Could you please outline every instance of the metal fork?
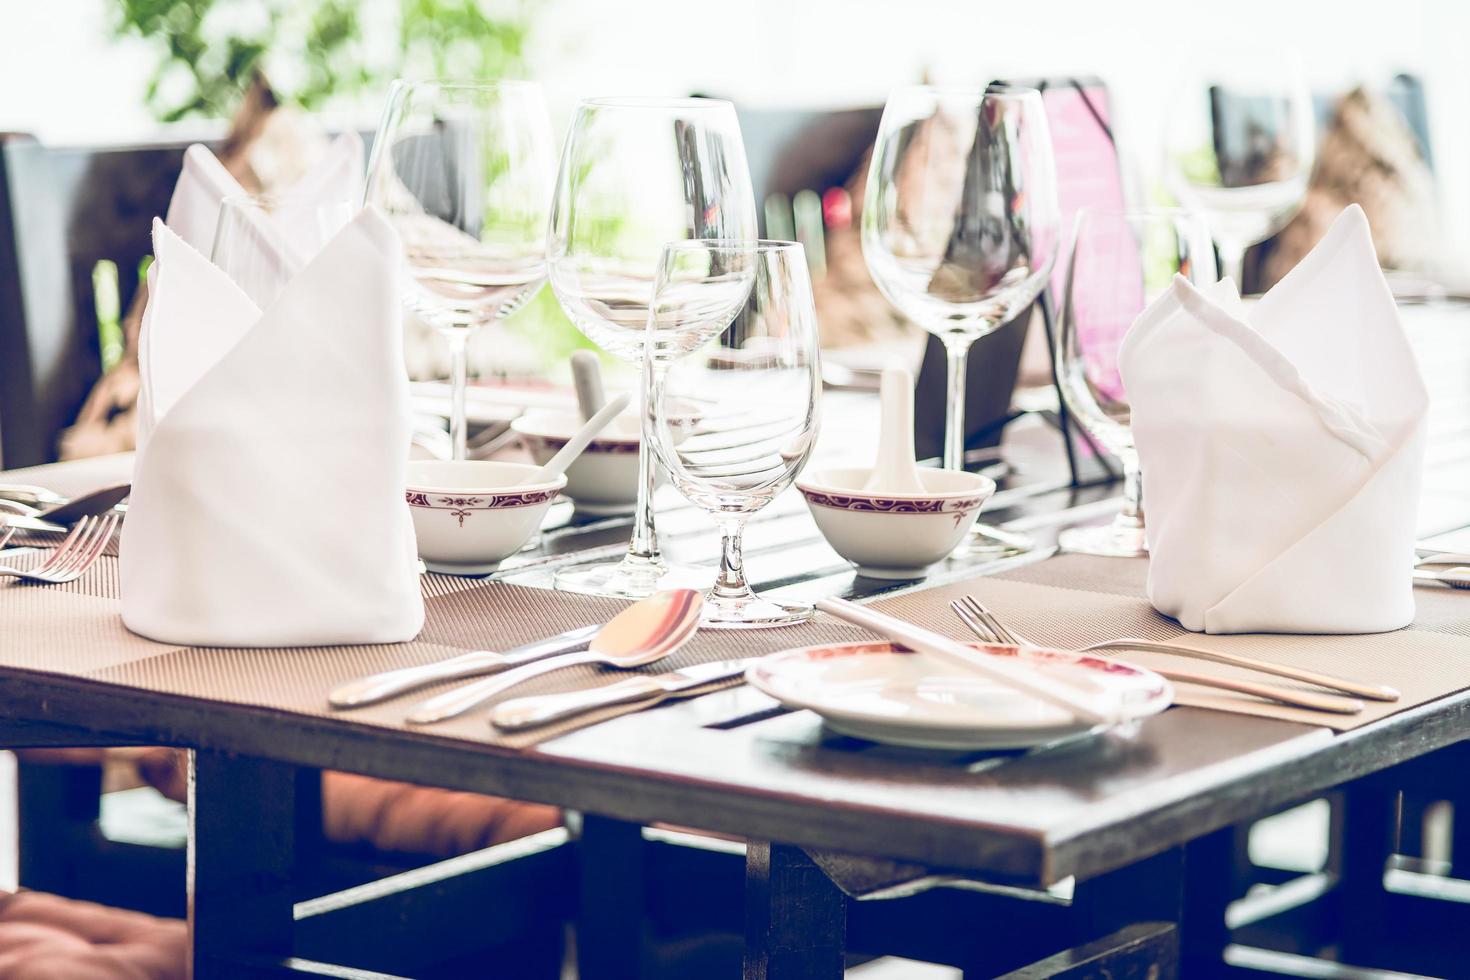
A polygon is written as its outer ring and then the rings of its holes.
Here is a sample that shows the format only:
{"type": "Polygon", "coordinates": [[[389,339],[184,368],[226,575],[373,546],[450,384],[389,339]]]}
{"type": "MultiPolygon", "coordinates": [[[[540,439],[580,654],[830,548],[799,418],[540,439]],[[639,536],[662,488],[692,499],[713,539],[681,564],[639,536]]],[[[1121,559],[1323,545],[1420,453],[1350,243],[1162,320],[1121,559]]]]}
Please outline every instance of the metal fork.
{"type": "MultiPolygon", "coordinates": [[[[1298,707],[1344,714],[1356,714],[1363,710],[1364,704],[1357,699],[1300,691],[1247,681],[1215,677],[1170,669],[1154,668],[1154,672],[1172,681],[1188,683],[1241,693],[1298,707]]],[[[983,641],[1018,646],[1033,646],[1026,639],[1007,627],[971,595],[952,602],[950,607],[968,627],[983,641]]],[[[1302,675],[1319,676],[1273,665],[1262,665],[1272,667],[1271,672],[1302,679],[1302,675]]],[[[1166,652],[1214,653],[1210,651],[1196,651],[1192,648],[1177,648],[1166,652]]],[[[1080,652],[1093,651],[1120,641],[1084,647],[1080,652]]],[[[1149,643],[1148,648],[1158,650],[1170,645],[1149,643]]],[[[1334,684],[1311,683],[1342,690],[1334,684]]],[[[1248,661],[1248,665],[1256,665],[1257,661],[1248,661]]],[[[1236,662],[1232,656],[1226,662],[1236,662]]]]}
{"type": "MultiPolygon", "coordinates": [[[[78,521],[60,545],[52,551],[45,561],[35,569],[23,570],[0,565],[0,577],[14,577],[24,582],[47,584],[60,584],[75,580],[96,562],[111,539],[120,521],[120,514],[110,513],[100,517],[88,517],[78,521]]],[[[10,527],[0,539],[0,548],[4,547],[16,530],[10,527]]]]}

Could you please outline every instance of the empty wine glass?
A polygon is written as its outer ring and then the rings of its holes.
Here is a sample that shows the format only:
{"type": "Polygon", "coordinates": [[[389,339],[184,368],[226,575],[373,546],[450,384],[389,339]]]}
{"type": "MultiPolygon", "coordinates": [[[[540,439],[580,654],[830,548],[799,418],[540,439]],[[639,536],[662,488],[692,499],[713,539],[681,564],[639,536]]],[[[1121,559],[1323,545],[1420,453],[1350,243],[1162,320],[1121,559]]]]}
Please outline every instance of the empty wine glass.
{"type": "Polygon", "coordinates": [[[1118,368],[1118,349],[1135,319],[1178,274],[1203,287],[1217,281],[1215,257],[1207,223],[1202,216],[1182,210],[1162,208],[1113,209],[1084,207],[1078,211],[1055,337],[1061,394],[1069,410],[1102,446],[1118,458],[1124,471],[1124,508],[1109,526],[1068,529],[1058,539],[1064,550],[1104,556],[1130,557],[1147,555],[1139,462],[1130,427],[1130,404],[1118,368]]]}
{"type": "MultiPolygon", "coordinates": [[[[757,236],[754,197],[736,113],[729,102],[704,99],[598,98],[581,102],[568,134],[562,156],[548,239],[549,284],[569,318],[586,336],[609,353],[635,364],[643,361],[652,292],[664,244],[693,238],[747,240],[757,236]]],[[[646,431],[640,448],[638,501],[629,551],[621,562],[569,566],[556,573],[557,588],[635,599],[675,585],[708,582],[708,576],[695,569],[671,568],[659,552],[652,513],[654,470],[646,431]]]]}
{"type": "Polygon", "coordinates": [[[540,85],[522,80],[478,83],[395,81],[374,141],[368,172],[366,202],[377,205],[395,226],[402,241],[410,281],[405,296],[409,309],[445,335],[451,351],[451,397],[450,428],[453,459],[466,456],[467,345],[472,331],[521,309],[545,279],[545,233],[555,161],[550,126],[540,85]]]}
{"type": "Polygon", "coordinates": [[[816,437],[821,389],[818,332],[810,280],[802,245],[789,242],[688,241],[669,244],[658,269],[647,330],[648,435],[658,458],[683,496],[712,515],[722,530],[721,570],[705,601],[703,625],[721,627],[765,627],[801,622],[813,615],[810,605],[777,602],[754,594],[745,575],[741,536],[746,520],[791,485],[809,457],[816,437]]]}
{"type": "MultiPolygon", "coordinates": [[[[895,90],[885,107],[867,181],[861,232],[864,259],[877,286],[899,311],[944,342],[948,364],[948,399],[944,467],[964,469],[966,363],[970,346],[1026,309],[1045,285],[1056,257],[1060,234],[1055,165],[1044,105],[1036,89],[994,84],[987,87],[912,87],[895,90]]],[[[997,552],[1020,550],[1030,543],[992,528],[981,529],[990,541],[982,550],[997,552]]]]}
{"type": "Polygon", "coordinates": [[[226,197],[222,202],[212,245],[211,260],[235,282],[257,307],[263,309],[274,301],[286,284],[351,220],[357,208],[354,202],[345,199],[332,201],[309,196],[262,194],[226,197]]]}
{"type": "Polygon", "coordinates": [[[1289,221],[1305,197],[1315,155],[1315,125],[1311,102],[1298,59],[1290,50],[1254,43],[1250,46],[1192,51],[1186,66],[1178,73],[1167,119],[1165,179],[1180,205],[1204,215],[1219,250],[1223,273],[1240,287],[1246,249],[1276,233],[1289,221]]]}

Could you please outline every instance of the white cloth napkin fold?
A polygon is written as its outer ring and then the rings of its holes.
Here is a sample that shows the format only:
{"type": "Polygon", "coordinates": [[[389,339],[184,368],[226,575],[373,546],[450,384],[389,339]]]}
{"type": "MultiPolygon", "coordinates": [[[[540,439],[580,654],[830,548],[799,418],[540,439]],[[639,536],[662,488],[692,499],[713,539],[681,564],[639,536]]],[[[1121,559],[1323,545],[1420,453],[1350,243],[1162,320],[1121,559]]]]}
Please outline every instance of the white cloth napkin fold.
{"type": "Polygon", "coordinates": [[[1356,633],[1398,629],[1413,619],[1412,569],[1419,487],[1424,455],[1428,396],[1376,258],[1366,217],[1356,204],[1343,211],[1310,255],[1248,311],[1229,280],[1200,291],[1181,277],[1139,316],[1122,345],[1118,359],[1131,404],[1131,427],[1142,465],[1147,534],[1151,556],[1148,590],[1152,605],[1192,630],[1213,633],[1261,632],[1356,633]]]}
{"type": "MultiPolygon", "coordinates": [[[[205,145],[193,143],[185,152],[182,169],[169,204],[166,221],[169,227],[202,255],[210,256],[222,200],[228,197],[244,196],[250,194],[205,145]]],[[[354,132],[346,132],[334,139],[323,156],[297,181],[286,187],[273,189],[274,193],[295,198],[314,198],[326,202],[341,200],[357,201],[361,198],[364,153],[361,138],[354,132]]]]}
{"type": "Polygon", "coordinates": [[[122,615],[128,629],[162,642],[207,646],[280,646],[402,642],[416,636],[424,620],[413,531],[403,492],[411,419],[401,346],[399,248],[395,233],[378,212],[367,208],[332,240],[262,313],[225,275],[161,222],[154,224],[153,345],[188,348],[167,359],[141,359],[140,368],[156,419],[138,455],[121,550],[122,615]]]}

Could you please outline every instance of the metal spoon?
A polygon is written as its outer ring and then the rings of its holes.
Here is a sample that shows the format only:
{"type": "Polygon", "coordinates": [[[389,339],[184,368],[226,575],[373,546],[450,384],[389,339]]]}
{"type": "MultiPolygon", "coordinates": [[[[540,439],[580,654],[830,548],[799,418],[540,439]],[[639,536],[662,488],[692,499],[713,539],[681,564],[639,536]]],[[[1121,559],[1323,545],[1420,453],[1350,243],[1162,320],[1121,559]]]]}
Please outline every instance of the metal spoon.
{"type": "Polygon", "coordinates": [[[9,499],[0,499],[0,524],[22,530],[60,532],[84,517],[102,516],[119,506],[130,494],[130,484],[106,487],[40,508],[9,499]],[[15,515],[7,518],[6,514],[15,515]]]}
{"type": "Polygon", "coordinates": [[[696,590],[680,589],[656,593],[624,609],[605,625],[593,639],[587,650],[554,657],[498,674],[439,695],[416,706],[405,719],[409,725],[426,725],[453,718],[523,682],[554,670],[585,664],[599,664],[619,669],[629,669],[649,664],[668,656],[690,639],[698,627],[704,597],[696,590]]]}

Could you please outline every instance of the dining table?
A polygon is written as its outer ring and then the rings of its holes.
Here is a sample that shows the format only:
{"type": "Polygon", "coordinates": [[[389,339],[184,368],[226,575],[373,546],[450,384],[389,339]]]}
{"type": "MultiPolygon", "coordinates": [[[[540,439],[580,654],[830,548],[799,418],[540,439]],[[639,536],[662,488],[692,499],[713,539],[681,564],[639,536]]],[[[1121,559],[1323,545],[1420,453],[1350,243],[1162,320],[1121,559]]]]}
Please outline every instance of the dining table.
{"type": "MultiPolygon", "coordinates": [[[[628,519],[580,516],[559,502],[539,540],[490,577],[423,576],[428,621],[416,642],[391,646],[258,650],[181,648],[129,635],[119,622],[115,558],[106,557],[78,581],[58,586],[0,585],[0,746],[170,745],[189,749],[188,908],[195,975],[369,976],[374,952],[419,934],[516,928],[514,898],[487,910],[460,884],[493,879],[511,890],[567,882],[583,978],[636,976],[648,847],[681,844],[743,862],[744,976],[753,978],[839,977],[850,954],[871,947],[885,904],[919,903],[924,910],[894,942],[919,957],[957,964],[970,976],[1088,976],[1089,963],[1116,976],[1191,975],[1190,962],[1219,962],[1226,934],[1223,843],[1232,829],[1336,789],[1381,804],[1402,769],[1451,749],[1470,732],[1470,659],[1431,689],[1350,726],[1181,705],[1121,730],[1026,751],[917,750],[849,738],[745,685],[522,735],[499,733],[477,712],[436,727],[404,724],[403,701],[339,712],[325,704],[330,687],[355,676],[607,620],[622,604],[548,589],[559,565],[622,551],[628,519]],[[299,896],[292,877],[310,795],[301,774],[327,769],[560,805],[568,826],[329,896],[299,896]]],[[[1141,602],[1147,559],[1087,559],[1055,553],[1060,528],[1106,520],[1118,505],[1116,483],[1071,481],[1053,422],[1041,411],[1017,422],[1007,436],[1007,463],[985,519],[1034,538],[1034,550],[1004,559],[950,558],[917,582],[862,579],[821,538],[797,493],[786,493],[749,525],[745,546],[756,589],[794,600],[841,596],[938,624],[939,599],[971,588],[1021,596],[1058,621],[1141,602]]],[[[1419,529],[1423,540],[1464,551],[1470,533],[1470,306],[1444,304],[1404,310],[1435,399],[1419,529]]],[[[1382,910],[1374,896],[1393,831],[1388,807],[1350,807],[1337,885],[1360,896],[1345,927],[1371,931],[1382,910]]],[[[688,655],[696,660],[752,655],[865,634],[824,617],[799,628],[702,632],[688,655]]],[[[864,463],[878,411],[872,393],[828,392],[819,460],[864,463]]],[[[706,517],[671,494],[660,497],[659,532],[672,558],[714,567],[717,533],[706,517]]],[[[66,493],[128,474],[125,455],[0,473],[0,482],[38,483],[66,493]]],[[[1470,633],[1470,596],[1429,585],[1438,637],[1470,633]]]]}

